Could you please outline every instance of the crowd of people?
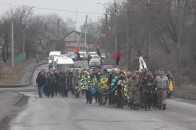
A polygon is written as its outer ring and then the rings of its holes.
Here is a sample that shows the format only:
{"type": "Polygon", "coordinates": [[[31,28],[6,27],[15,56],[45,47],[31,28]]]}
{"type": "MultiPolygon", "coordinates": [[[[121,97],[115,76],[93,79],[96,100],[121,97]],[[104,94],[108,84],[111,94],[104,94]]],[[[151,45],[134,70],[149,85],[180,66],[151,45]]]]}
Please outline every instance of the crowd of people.
{"type": "Polygon", "coordinates": [[[105,105],[108,103],[111,107],[122,108],[126,105],[130,107],[130,109],[137,110],[143,107],[146,111],[152,108],[156,108],[160,110],[166,110],[166,105],[165,100],[166,96],[170,97],[173,89],[174,80],[172,74],[168,71],[166,74],[164,71],[160,70],[153,73],[144,69],[142,72],[138,71],[125,71],[118,69],[113,69],[112,72],[107,72],[107,70],[99,70],[95,69],[83,70],[78,70],[76,69],[71,71],[69,70],[65,71],[61,71],[51,70],[47,72],[45,70],[41,70],[38,75],[36,81],[38,87],[39,97],[42,98],[42,90],[47,97],[53,97],[59,93],[62,97],[68,97],[68,91],[69,91],[78,98],[80,94],[85,95],[86,97],[87,103],[91,104],[94,97],[96,103],[100,105],[105,105]]]}
{"type": "Polygon", "coordinates": [[[36,81],[38,88],[38,93],[40,98],[42,98],[42,92],[48,97],[52,97],[57,96],[58,93],[64,97],[68,97],[68,91],[70,90],[73,95],[74,93],[75,88],[77,81],[77,79],[75,79],[79,76],[76,76],[76,75],[78,71],[73,71],[71,72],[70,70],[66,71],[62,71],[52,70],[47,71],[44,69],[42,69],[38,74],[37,79],[36,77],[36,81]]]}

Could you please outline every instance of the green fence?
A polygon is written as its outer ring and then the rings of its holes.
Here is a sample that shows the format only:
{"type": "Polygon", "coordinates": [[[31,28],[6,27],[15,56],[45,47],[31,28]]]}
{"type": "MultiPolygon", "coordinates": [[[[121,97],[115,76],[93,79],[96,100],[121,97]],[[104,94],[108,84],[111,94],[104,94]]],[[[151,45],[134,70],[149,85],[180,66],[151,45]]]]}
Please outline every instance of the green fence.
{"type": "Polygon", "coordinates": [[[23,54],[20,54],[14,58],[14,66],[18,65],[19,63],[26,60],[26,53],[21,53],[23,54]]]}

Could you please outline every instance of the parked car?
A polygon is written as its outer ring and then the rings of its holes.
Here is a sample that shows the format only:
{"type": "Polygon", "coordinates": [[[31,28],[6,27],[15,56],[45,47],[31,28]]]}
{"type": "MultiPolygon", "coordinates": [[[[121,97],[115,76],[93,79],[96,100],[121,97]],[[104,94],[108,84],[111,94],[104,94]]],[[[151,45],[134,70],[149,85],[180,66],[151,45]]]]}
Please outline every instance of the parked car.
{"type": "Polygon", "coordinates": [[[65,54],[67,57],[71,58],[75,61],[79,59],[78,58],[77,55],[73,52],[67,52],[69,53],[65,54]]]}
{"type": "Polygon", "coordinates": [[[94,57],[93,55],[91,59],[97,59],[101,60],[101,57],[97,55],[94,55],[94,57]]]}
{"type": "Polygon", "coordinates": [[[102,62],[101,61],[101,57],[100,57],[97,55],[96,55],[92,57],[89,62],[89,68],[96,67],[101,68],[102,62]]]}
{"type": "Polygon", "coordinates": [[[81,51],[79,52],[81,60],[87,60],[88,56],[87,52],[83,51],[81,51]]]}
{"type": "Polygon", "coordinates": [[[88,56],[89,55],[92,57],[97,55],[97,52],[88,52],[88,56]]]}
{"type": "Polygon", "coordinates": [[[105,59],[106,57],[106,53],[101,53],[101,57],[105,59]]]}

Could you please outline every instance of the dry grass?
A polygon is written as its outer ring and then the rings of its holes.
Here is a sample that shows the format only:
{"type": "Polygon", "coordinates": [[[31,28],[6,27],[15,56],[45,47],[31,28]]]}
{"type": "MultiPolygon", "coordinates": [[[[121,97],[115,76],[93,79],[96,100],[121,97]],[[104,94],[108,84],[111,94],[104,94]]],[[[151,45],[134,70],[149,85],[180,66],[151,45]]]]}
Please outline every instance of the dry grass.
{"type": "Polygon", "coordinates": [[[17,83],[17,81],[21,79],[21,77],[25,74],[25,70],[24,68],[30,64],[36,61],[32,59],[31,59],[29,60],[28,60],[19,64],[15,67],[13,68],[9,65],[5,65],[5,63],[2,67],[1,65],[1,71],[0,84],[12,84],[17,83]]]}
{"type": "Polygon", "coordinates": [[[174,91],[174,95],[178,97],[185,98],[196,97],[196,86],[194,85],[185,85],[179,88],[175,88],[174,91]]]}

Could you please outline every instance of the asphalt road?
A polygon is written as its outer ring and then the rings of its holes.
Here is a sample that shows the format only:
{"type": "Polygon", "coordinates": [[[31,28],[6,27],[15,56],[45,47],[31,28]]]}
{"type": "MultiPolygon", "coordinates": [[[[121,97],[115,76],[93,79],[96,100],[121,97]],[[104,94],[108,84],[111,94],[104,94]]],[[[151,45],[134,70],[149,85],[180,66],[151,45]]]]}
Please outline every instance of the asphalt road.
{"type": "MultiPolygon", "coordinates": [[[[171,99],[167,100],[167,110],[163,111],[156,110],[146,111],[142,110],[134,111],[127,108],[122,109],[118,109],[107,106],[100,106],[94,103],[92,104],[86,104],[86,101],[84,97],[77,99],[70,95],[69,98],[63,98],[60,96],[53,98],[45,98],[39,99],[36,90],[35,85],[30,87],[34,87],[33,92],[20,92],[30,97],[29,102],[26,109],[17,116],[11,123],[11,130],[145,130],[196,130],[196,105],[180,101],[179,99],[171,99]]],[[[40,68],[47,67],[45,66],[41,66],[40,68]]],[[[34,74],[36,75],[38,71],[34,74]]]]}

